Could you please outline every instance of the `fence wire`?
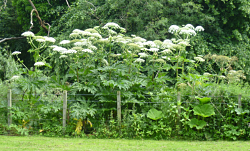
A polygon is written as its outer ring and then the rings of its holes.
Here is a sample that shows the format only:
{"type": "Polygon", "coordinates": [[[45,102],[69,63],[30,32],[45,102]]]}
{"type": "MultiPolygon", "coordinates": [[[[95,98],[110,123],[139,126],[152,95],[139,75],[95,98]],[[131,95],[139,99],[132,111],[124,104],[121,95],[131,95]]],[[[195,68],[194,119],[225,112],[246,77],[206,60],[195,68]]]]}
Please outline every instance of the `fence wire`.
{"type": "MultiPolygon", "coordinates": [[[[103,120],[108,123],[111,120],[109,116],[112,110],[113,118],[116,118],[118,112],[117,105],[117,100],[116,94],[103,95],[85,94],[67,94],[65,99],[63,94],[34,94],[35,98],[30,98],[24,94],[15,94],[10,101],[10,98],[6,96],[6,99],[0,101],[0,126],[2,121],[8,125],[11,117],[10,110],[12,113],[12,117],[15,122],[22,120],[26,121],[25,119],[42,124],[36,127],[40,129],[42,125],[48,121],[59,124],[62,126],[63,120],[69,121],[70,115],[70,109],[73,104],[83,102],[95,104],[95,109],[97,113],[100,113],[100,115],[96,114],[94,118],[90,118],[90,121],[98,125],[103,120]],[[48,109],[47,113],[51,114],[56,113],[59,117],[55,117],[50,119],[43,116],[43,117],[38,118],[34,115],[38,112],[44,112],[46,115],[45,111],[40,111],[45,108],[48,109]],[[24,118],[20,118],[16,115],[18,111],[30,114],[27,112],[31,112],[34,114],[30,116],[23,115],[24,118]],[[67,105],[66,118],[63,117],[63,109],[64,111],[63,103],[66,98],[67,105]],[[28,106],[23,107],[23,102],[29,102],[32,103],[28,106]],[[51,108],[50,103],[55,103],[55,102],[59,103],[55,106],[51,108]],[[110,97],[106,100],[100,99],[97,97],[110,97]],[[12,102],[12,107],[8,107],[8,101],[12,102]],[[108,116],[105,118],[102,116],[104,115],[108,116]]],[[[160,108],[165,107],[164,104],[169,106],[173,104],[177,106],[178,95],[174,96],[167,95],[163,95],[159,96],[145,94],[147,95],[138,95],[130,96],[131,98],[127,96],[121,95],[121,110],[134,110],[138,109],[139,105],[142,105],[150,107],[158,105],[160,108]],[[154,101],[155,97],[159,97],[158,101],[154,101]]],[[[225,96],[209,96],[202,96],[211,98],[211,101],[215,108],[225,105],[230,105],[238,107],[241,105],[241,107],[247,107],[250,105],[249,100],[250,96],[246,96],[242,97],[241,95],[225,96]],[[244,98],[244,102],[240,101],[244,98]]],[[[179,95],[180,101],[182,106],[199,104],[199,102],[194,95],[179,95]]],[[[218,114],[216,109],[216,114],[220,115],[218,114]]]]}

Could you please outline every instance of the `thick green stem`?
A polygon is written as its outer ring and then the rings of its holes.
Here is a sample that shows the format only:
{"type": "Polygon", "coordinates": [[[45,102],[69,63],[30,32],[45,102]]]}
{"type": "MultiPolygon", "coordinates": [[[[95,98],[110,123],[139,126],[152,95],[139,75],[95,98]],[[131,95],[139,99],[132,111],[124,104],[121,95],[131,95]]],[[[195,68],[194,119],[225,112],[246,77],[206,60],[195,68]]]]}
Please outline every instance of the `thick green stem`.
{"type": "Polygon", "coordinates": [[[77,82],[79,82],[79,78],[78,67],[77,68],[77,82]]]}
{"type": "Polygon", "coordinates": [[[184,60],[182,63],[182,74],[184,74],[184,60]]]}
{"type": "Polygon", "coordinates": [[[176,75],[176,79],[178,83],[178,60],[177,62],[176,66],[177,64],[176,75]]]}

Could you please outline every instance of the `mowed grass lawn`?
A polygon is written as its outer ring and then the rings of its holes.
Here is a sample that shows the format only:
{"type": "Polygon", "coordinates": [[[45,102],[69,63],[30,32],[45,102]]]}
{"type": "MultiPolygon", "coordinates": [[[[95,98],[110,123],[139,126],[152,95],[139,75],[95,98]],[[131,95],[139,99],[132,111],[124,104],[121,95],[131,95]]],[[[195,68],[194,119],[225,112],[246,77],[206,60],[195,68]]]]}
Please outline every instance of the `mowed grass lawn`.
{"type": "Polygon", "coordinates": [[[120,150],[125,151],[129,150],[134,151],[140,150],[145,151],[179,151],[183,150],[194,151],[245,151],[250,150],[250,141],[189,141],[171,141],[159,140],[161,141],[153,140],[138,140],[116,139],[98,139],[76,138],[59,138],[53,137],[31,136],[22,137],[14,136],[0,136],[0,151],[26,151],[47,150],[60,151],[65,150],[69,150],[76,151],[74,150],[93,151],[106,151],[104,150],[111,151],[120,150]]]}

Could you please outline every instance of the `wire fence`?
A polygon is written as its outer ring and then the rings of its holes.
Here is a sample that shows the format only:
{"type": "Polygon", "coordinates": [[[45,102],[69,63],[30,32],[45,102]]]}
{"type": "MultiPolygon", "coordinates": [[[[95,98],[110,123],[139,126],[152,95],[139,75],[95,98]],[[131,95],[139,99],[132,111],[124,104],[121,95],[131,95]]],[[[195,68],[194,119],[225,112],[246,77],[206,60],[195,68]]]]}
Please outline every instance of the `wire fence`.
{"type": "MultiPolygon", "coordinates": [[[[103,95],[98,95],[98,96],[91,94],[71,94],[65,91],[61,94],[52,94],[40,95],[34,94],[35,98],[28,98],[23,94],[15,95],[14,98],[10,89],[5,100],[0,101],[0,118],[8,123],[8,127],[12,124],[12,120],[14,112],[20,110],[24,111],[29,111],[31,110],[35,112],[41,111],[42,107],[45,111],[46,107],[49,112],[53,110],[61,113],[59,117],[55,117],[57,121],[61,121],[62,126],[64,129],[67,125],[67,121],[69,117],[69,111],[71,105],[77,102],[83,102],[91,103],[96,105],[96,112],[101,111],[105,114],[109,114],[112,110],[115,115],[114,116],[118,121],[122,121],[122,110],[132,109],[141,105],[149,106],[156,105],[160,107],[164,107],[174,104],[177,106],[178,112],[180,115],[181,111],[181,106],[185,107],[191,104],[199,104],[199,102],[194,95],[182,95],[179,93],[174,96],[174,95],[159,96],[155,95],[146,95],[134,96],[133,95],[134,99],[132,99],[127,96],[122,95],[119,90],[117,94],[103,95]],[[30,106],[22,106],[19,101],[29,101],[34,103],[33,105],[31,102],[30,106]],[[46,106],[51,102],[57,103],[54,108],[46,106]],[[105,97],[109,97],[105,100],[97,97],[105,97]],[[155,100],[154,97],[161,97],[155,100]],[[49,101],[44,101],[44,100],[52,99],[49,101]],[[135,99],[137,97],[140,99],[135,99]]],[[[242,97],[242,95],[228,96],[202,96],[212,98],[210,103],[214,105],[214,107],[229,105],[233,105],[239,108],[245,107],[243,108],[249,109],[250,104],[249,102],[250,96],[246,96],[242,97]],[[242,103],[242,98],[244,100],[242,103]]],[[[37,118],[33,118],[31,117],[27,120],[32,121],[55,121],[55,119],[50,119],[43,117],[37,118]]],[[[100,121],[103,117],[100,115],[96,115],[92,121],[100,121]]],[[[24,120],[23,118],[19,120],[24,120]]]]}

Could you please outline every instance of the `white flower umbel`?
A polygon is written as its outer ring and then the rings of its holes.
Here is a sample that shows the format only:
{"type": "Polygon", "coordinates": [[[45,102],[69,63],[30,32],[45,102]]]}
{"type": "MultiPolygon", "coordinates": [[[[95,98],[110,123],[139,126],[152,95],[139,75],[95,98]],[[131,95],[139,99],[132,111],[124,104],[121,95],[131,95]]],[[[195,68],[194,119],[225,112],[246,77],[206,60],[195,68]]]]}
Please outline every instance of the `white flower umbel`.
{"type": "Polygon", "coordinates": [[[161,52],[161,53],[165,54],[169,54],[173,52],[169,49],[166,49],[161,52]]]}
{"type": "Polygon", "coordinates": [[[187,29],[183,29],[178,33],[180,34],[191,35],[195,36],[196,34],[197,33],[193,30],[191,29],[185,30],[187,29]]]}
{"type": "Polygon", "coordinates": [[[34,37],[35,36],[33,32],[28,31],[23,33],[22,32],[21,36],[30,37],[34,37]]]}
{"type": "Polygon", "coordinates": [[[93,35],[89,32],[87,31],[83,31],[78,34],[80,34],[84,36],[89,36],[93,35]]]}
{"type": "Polygon", "coordinates": [[[195,29],[195,31],[200,32],[200,31],[204,31],[204,28],[201,26],[197,26],[195,29]]]}
{"type": "Polygon", "coordinates": [[[142,63],[146,61],[145,60],[140,58],[137,58],[134,62],[142,63]]]}
{"type": "Polygon", "coordinates": [[[178,43],[178,45],[189,46],[190,46],[189,42],[185,41],[182,41],[178,43]]]}
{"type": "Polygon", "coordinates": [[[36,39],[37,42],[45,42],[45,39],[36,39]]]}
{"type": "Polygon", "coordinates": [[[93,50],[97,50],[97,47],[92,45],[88,47],[89,49],[93,50]]]}
{"type": "Polygon", "coordinates": [[[143,42],[144,47],[145,46],[156,47],[156,44],[152,41],[146,41],[148,42],[143,42]]]}
{"type": "Polygon", "coordinates": [[[168,32],[172,33],[172,34],[176,33],[179,29],[179,26],[175,25],[171,25],[169,28],[168,32]]]}
{"type": "Polygon", "coordinates": [[[206,60],[200,57],[194,57],[194,59],[198,61],[203,62],[206,60]]]}
{"type": "Polygon", "coordinates": [[[16,80],[20,78],[20,76],[18,76],[14,75],[10,80],[16,80]]]}
{"type": "Polygon", "coordinates": [[[75,38],[80,37],[79,33],[72,33],[68,36],[71,38],[75,38]]]}
{"type": "Polygon", "coordinates": [[[56,40],[52,37],[50,37],[44,36],[45,40],[46,41],[54,43],[56,40]]]}
{"type": "Polygon", "coordinates": [[[55,47],[54,46],[53,51],[62,52],[67,51],[67,49],[62,47],[57,47],[59,46],[55,47]]]}
{"type": "Polygon", "coordinates": [[[15,51],[11,54],[13,55],[17,55],[22,53],[19,51],[15,51]]]}
{"type": "Polygon", "coordinates": [[[93,51],[89,49],[84,49],[81,51],[88,53],[93,53],[93,51]]]}
{"type": "Polygon", "coordinates": [[[42,62],[37,62],[33,65],[35,66],[39,66],[37,67],[42,66],[46,65],[42,62]]]}
{"type": "Polygon", "coordinates": [[[117,35],[117,31],[116,33],[115,31],[110,29],[110,30],[107,31],[112,35],[117,35]]]}
{"type": "Polygon", "coordinates": [[[162,58],[170,61],[171,59],[170,58],[166,56],[162,56],[162,58]]]}
{"type": "Polygon", "coordinates": [[[121,27],[120,26],[120,31],[123,33],[127,32],[126,31],[126,29],[121,27]]]}
{"type": "Polygon", "coordinates": [[[88,40],[86,39],[81,39],[81,42],[77,42],[73,44],[76,46],[87,46],[88,44],[88,40]]]}
{"type": "Polygon", "coordinates": [[[221,79],[226,79],[226,77],[222,75],[217,77],[221,79]]]}
{"type": "Polygon", "coordinates": [[[70,54],[77,53],[77,51],[72,49],[68,49],[70,50],[62,51],[61,54],[70,54]]]}
{"type": "Polygon", "coordinates": [[[211,74],[206,72],[202,75],[206,76],[210,76],[211,74]]]}
{"type": "Polygon", "coordinates": [[[187,28],[192,29],[194,30],[194,26],[192,24],[188,24],[184,26],[187,28]]]}
{"type": "Polygon", "coordinates": [[[63,55],[62,55],[58,58],[67,58],[69,56],[63,55]]]}
{"type": "Polygon", "coordinates": [[[170,39],[166,39],[162,42],[165,43],[167,43],[172,44],[173,43],[170,39]]]}
{"type": "Polygon", "coordinates": [[[103,28],[107,28],[120,29],[121,28],[117,23],[109,22],[111,23],[107,23],[104,27],[103,25],[103,28]]]}
{"type": "Polygon", "coordinates": [[[108,61],[106,59],[102,59],[102,63],[106,65],[107,67],[109,65],[108,61]]]}
{"type": "Polygon", "coordinates": [[[135,37],[131,40],[134,42],[146,42],[147,40],[143,38],[139,37],[135,37]]]}
{"type": "Polygon", "coordinates": [[[158,52],[160,50],[157,48],[151,48],[147,50],[153,52],[158,52]]]}
{"type": "Polygon", "coordinates": [[[101,39],[103,37],[98,33],[92,33],[91,36],[97,38],[97,39],[101,39]]]}
{"type": "Polygon", "coordinates": [[[148,54],[144,53],[138,53],[139,56],[140,54],[140,58],[147,58],[148,56],[148,54]]]}
{"type": "Polygon", "coordinates": [[[84,31],[79,29],[75,29],[74,28],[73,33],[80,33],[84,31]]]}
{"type": "Polygon", "coordinates": [[[67,44],[71,42],[68,40],[63,40],[58,44],[67,44]]]}

